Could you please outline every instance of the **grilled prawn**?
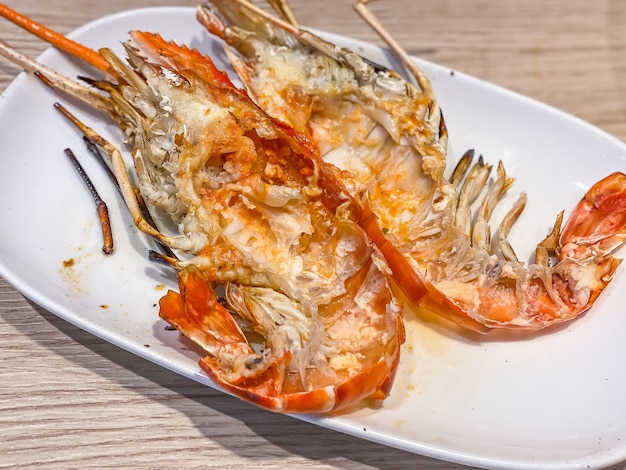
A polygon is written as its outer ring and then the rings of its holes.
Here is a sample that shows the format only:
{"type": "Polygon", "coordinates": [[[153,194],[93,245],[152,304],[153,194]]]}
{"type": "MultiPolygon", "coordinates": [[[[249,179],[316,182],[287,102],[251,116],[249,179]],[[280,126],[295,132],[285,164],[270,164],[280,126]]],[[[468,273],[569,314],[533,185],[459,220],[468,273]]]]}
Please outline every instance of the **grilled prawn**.
{"type": "Polygon", "coordinates": [[[486,192],[491,167],[481,160],[471,167],[469,154],[462,160],[450,179],[444,177],[447,131],[429,81],[380,26],[360,1],[356,8],[373,24],[405,63],[415,79],[415,86],[395,73],[372,64],[348,49],[340,48],[296,26],[293,16],[279,9],[283,20],[268,15],[245,0],[212,0],[198,9],[198,19],[208,30],[228,43],[230,60],[252,96],[273,116],[308,134],[320,149],[323,159],[341,168],[344,185],[373,213],[369,221],[384,229],[386,236],[373,237],[409,300],[471,329],[484,332],[494,328],[539,329],[572,319],[589,309],[611,279],[619,263],[610,253],[623,243],[626,232],[626,176],[618,172],[595,184],[576,208],[562,232],[560,214],[551,233],[537,246],[535,263],[527,266],[519,261],[506,238],[511,227],[523,209],[526,197],[523,193],[500,225],[498,237],[492,240],[489,221],[494,209],[513,181],[499,164],[497,176],[486,192]],[[393,252],[384,251],[390,245],[396,246],[410,266],[409,274],[393,252]]]}
{"type": "MultiPolygon", "coordinates": [[[[307,136],[268,116],[204,55],[150,33],[134,31],[125,45],[128,61],[123,61],[109,50],[91,51],[46,30],[47,38],[107,74],[105,79],[89,81],[93,88],[67,79],[2,44],[3,54],[30,71],[38,72],[50,85],[69,92],[109,114],[120,125],[131,148],[139,189],[145,199],[167,215],[180,227],[180,234],[165,235],[148,223],[141,213],[119,150],[65,112],[80,129],[108,152],[125,201],[138,227],[181,254],[182,260],[169,260],[176,269],[180,290],[168,292],[160,301],[160,316],[207,352],[200,365],[217,385],[237,396],[271,410],[296,413],[336,411],[368,397],[382,399],[390,392],[404,336],[400,307],[393,296],[385,274],[386,264],[359,224],[362,209],[337,177],[335,169],[320,159],[318,151],[307,136]],[[221,304],[214,290],[218,285],[224,288],[226,301],[221,304]]],[[[1,12],[30,28],[34,23],[1,6],[1,12]]]]}

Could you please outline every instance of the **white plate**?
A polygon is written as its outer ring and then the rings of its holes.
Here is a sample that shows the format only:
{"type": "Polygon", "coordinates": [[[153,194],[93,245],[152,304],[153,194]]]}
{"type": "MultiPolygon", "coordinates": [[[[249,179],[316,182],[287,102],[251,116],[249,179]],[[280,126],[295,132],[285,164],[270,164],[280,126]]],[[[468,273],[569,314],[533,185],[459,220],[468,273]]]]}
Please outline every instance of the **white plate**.
{"type": "MultiPolygon", "coordinates": [[[[626,272],[623,266],[589,314],[548,334],[518,336],[502,334],[485,337],[461,336],[408,316],[408,338],[393,393],[379,410],[362,409],[334,418],[302,417],[309,422],[416,453],[479,467],[540,469],[600,467],[626,459],[626,340],[626,272]]],[[[114,189],[86,152],[80,136],[52,107],[53,101],[69,101],[42,86],[33,76],[20,75],[0,98],[0,139],[3,156],[0,162],[0,274],[27,297],[66,320],[129,351],[207,385],[211,385],[197,366],[197,354],[183,346],[177,332],[166,331],[155,306],[166,286],[175,287],[173,275],[146,260],[151,242],[135,231],[114,189]],[[108,258],[101,253],[101,236],[91,200],[62,151],[68,146],[74,149],[110,208],[117,252],[108,258]]],[[[560,112],[462,74],[419,61],[432,80],[447,120],[450,134],[450,155],[457,157],[471,146],[493,163],[501,158],[517,182],[510,198],[523,189],[530,195],[527,209],[514,231],[512,240],[519,253],[529,258],[535,244],[547,233],[559,209],[571,209],[589,186],[614,170],[626,170],[626,146],[593,127],[560,112]]],[[[90,47],[108,46],[122,54],[120,43],[132,28],[153,31],[211,54],[223,68],[221,47],[196,23],[193,8],[166,8],[126,12],[93,22],[71,35],[90,47]]],[[[101,115],[71,101],[69,107],[107,137],[119,143],[119,131],[101,115]]],[[[68,76],[90,73],[54,50],[43,53],[40,60],[68,76]]],[[[388,55],[370,45],[335,36],[329,37],[383,64],[388,55]]]]}

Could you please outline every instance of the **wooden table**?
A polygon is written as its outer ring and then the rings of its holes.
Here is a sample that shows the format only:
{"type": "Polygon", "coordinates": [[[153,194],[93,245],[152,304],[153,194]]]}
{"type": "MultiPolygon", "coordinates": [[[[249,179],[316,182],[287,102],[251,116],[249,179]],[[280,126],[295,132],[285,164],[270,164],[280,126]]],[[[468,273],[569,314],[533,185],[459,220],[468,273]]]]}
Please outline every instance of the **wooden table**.
{"type": "MultiPolygon", "coordinates": [[[[68,324],[30,302],[0,280],[0,468],[27,467],[82,468],[86,466],[105,467],[197,468],[304,468],[460,469],[465,467],[413,455],[312,426],[284,416],[268,413],[216,392],[138,358],[68,324]]],[[[626,3],[622,0],[442,0],[435,1],[391,0],[370,3],[374,10],[408,52],[525,94],[575,115],[626,141],[626,3]]],[[[101,16],[131,8],[174,4],[169,0],[8,0],[7,4],[64,33],[101,16]]],[[[378,38],[352,11],[352,0],[293,0],[293,7],[302,24],[381,44],[378,38]]],[[[0,37],[34,57],[47,46],[7,22],[0,22],[0,37]]],[[[2,59],[0,63],[0,92],[18,74],[19,70],[2,59]]],[[[195,6],[195,0],[180,0],[175,4],[195,6]]]]}

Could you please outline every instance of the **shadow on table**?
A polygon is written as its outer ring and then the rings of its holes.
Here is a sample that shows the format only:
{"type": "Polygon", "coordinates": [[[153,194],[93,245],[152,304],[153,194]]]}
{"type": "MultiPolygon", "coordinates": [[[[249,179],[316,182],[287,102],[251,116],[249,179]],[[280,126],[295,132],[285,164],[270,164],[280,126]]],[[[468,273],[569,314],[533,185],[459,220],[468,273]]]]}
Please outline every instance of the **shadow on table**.
{"type": "MultiPolygon", "coordinates": [[[[415,469],[426,466],[448,470],[463,469],[467,467],[434,460],[360,439],[300,421],[291,417],[258,409],[251,405],[216,391],[147,361],[102,340],[68,323],[31,302],[32,307],[54,328],[99,356],[120,366],[131,374],[141,377],[174,393],[178,399],[167,399],[164,404],[187,416],[203,435],[251,462],[262,463],[264,456],[273,460],[285,453],[285,458],[294,455],[341,468],[415,469]],[[242,424],[241,434],[223,434],[224,427],[216,424],[216,414],[223,416],[225,420],[235,420],[242,424]],[[257,437],[267,442],[267,447],[254,442],[257,437]],[[306,440],[302,439],[294,440],[293,435],[306,436],[306,440]],[[242,445],[244,440],[250,441],[250,446],[242,445]]],[[[66,346],[55,350],[55,344],[45,343],[45,347],[73,362],[125,387],[129,387],[133,379],[130,375],[108,374],[108,368],[94,368],[87,355],[69,355],[66,346]]],[[[138,391],[135,382],[133,390],[152,400],[164,401],[162,390],[152,395],[149,388],[138,391]]]]}

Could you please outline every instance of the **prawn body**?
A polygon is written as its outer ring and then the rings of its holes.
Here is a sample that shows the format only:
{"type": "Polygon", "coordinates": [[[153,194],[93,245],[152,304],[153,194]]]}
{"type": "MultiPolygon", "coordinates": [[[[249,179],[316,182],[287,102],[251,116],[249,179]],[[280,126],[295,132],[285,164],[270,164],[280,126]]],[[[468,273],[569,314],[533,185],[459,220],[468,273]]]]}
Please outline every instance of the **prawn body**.
{"type": "Polygon", "coordinates": [[[409,83],[395,73],[371,63],[351,51],[335,46],[298,27],[289,16],[281,13],[282,19],[268,16],[245,1],[212,0],[198,9],[197,17],[207,30],[228,43],[230,60],[252,96],[269,114],[308,134],[320,150],[322,159],[338,167],[347,188],[372,212],[368,224],[377,224],[385,236],[370,236],[375,240],[409,301],[475,331],[487,332],[494,328],[520,329],[540,329],[570,320],[587,311],[612,278],[619,263],[610,253],[623,243],[625,231],[626,186],[623,173],[616,173],[594,184],[576,208],[561,234],[562,214],[558,216],[551,233],[537,245],[534,262],[530,265],[520,262],[506,237],[525,206],[526,194],[521,194],[498,228],[498,237],[491,238],[490,218],[497,204],[513,183],[500,163],[496,177],[490,182],[491,167],[481,159],[472,165],[473,152],[468,152],[450,176],[446,176],[447,129],[429,81],[368,13],[362,1],[356,7],[403,58],[416,83],[409,83]],[[409,265],[410,273],[399,267],[398,251],[409,265]],[[397,247],[397,252],[386,253],[386,245],[397,247]]]}
{"type": "Polygon", "coordinates": [[[385,262],[358,223],[359,204],[336,177],[336,170],[322,160],[309,138],[266,114],[207,57],[194,50],[167,41],[156,34],[134,31],[124,45],[129,60],[124,61],[105,48],[96,55],[78,53],[108,76],[103,80],[87,80],[97,91],[58,75],[12,50],[8,56],[28,70],[38,72],[51,86],[66,90],[109,114],[120,126],[132,151],[136,179],[143,198],[170,217],[179,228],[179,234],[167,235],[153,227],[142,214],[119,151],[80,122],[72,121],[89,137],[108,152],[125,201],[137,226],[177,252],[181,259],[168,260],[177,271],[179,290],[168,292],[160,301],[160,316],[201,347],[206,355],[199,364],[219,387],[239,397],[273,411],[297,413],[323,413],[339,410],[367,398],[382,399],[390,393],[404,335],[401,311],[388,283],[385,262]],[[219,285],[225,290],[225,300],[220,302],[214,290],[219,285]]]}

